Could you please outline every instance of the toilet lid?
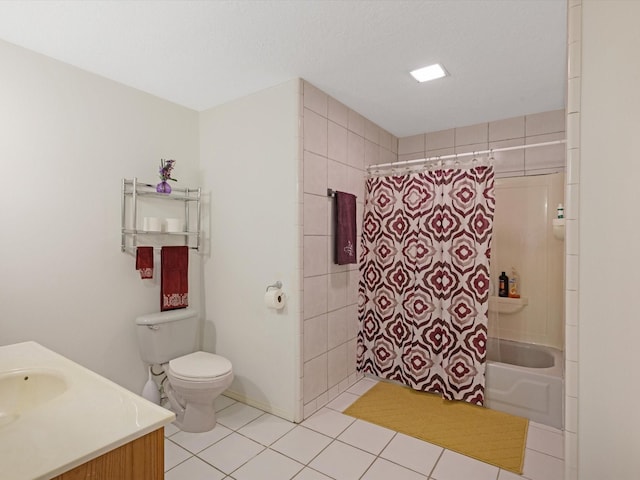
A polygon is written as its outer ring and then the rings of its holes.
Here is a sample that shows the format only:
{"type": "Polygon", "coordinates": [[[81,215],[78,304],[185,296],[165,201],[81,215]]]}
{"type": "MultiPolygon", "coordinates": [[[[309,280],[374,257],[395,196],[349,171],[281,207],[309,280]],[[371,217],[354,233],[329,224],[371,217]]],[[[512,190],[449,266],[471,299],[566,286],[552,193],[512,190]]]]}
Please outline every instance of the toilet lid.
{"type": "Polygon", "coordinates": [[[231,372],[232,368],[231,362],[224,357],[206,352],[198,351],[172,360],[168,363],[172,374],[179,378],[185,379],[204,380],[219,377],[227,374],[231,372]]]}

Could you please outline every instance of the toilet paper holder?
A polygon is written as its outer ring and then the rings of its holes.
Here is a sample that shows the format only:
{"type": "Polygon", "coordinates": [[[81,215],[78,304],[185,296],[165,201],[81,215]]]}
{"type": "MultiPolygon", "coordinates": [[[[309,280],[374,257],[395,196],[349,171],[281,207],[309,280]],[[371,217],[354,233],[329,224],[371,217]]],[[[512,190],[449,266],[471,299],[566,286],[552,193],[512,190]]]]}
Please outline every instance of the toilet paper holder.
{"type": "Polygon", "coordinates": [[[282,288],[282,283],[281,281],[277,281],[273,284],[269,285],[266,287],[266,291],[268,292],[270,288],[274,288],[278,289],[282,288]]]}

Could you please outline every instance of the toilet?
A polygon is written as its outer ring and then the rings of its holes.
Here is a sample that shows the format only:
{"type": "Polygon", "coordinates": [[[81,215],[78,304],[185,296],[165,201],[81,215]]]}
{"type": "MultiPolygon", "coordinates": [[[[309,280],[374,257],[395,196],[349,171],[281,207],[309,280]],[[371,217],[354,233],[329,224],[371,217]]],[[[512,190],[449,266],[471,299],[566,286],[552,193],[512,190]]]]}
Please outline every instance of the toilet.
{"type": "Polygon", "coordinates": [[[188,432],[204,432],[213,429],[216,424],[214,400],[231,385],[233,378],[232,364],[229,360],[221,356],[198,350],[198,313],[191,309],[179,309],[140,316],[136,320],[136,331],[142,359],[149,365],[159,364],[163,366],[168,379],[164,384],[164,391],[177,418],[175,424],[182,430],[188,432]]]}

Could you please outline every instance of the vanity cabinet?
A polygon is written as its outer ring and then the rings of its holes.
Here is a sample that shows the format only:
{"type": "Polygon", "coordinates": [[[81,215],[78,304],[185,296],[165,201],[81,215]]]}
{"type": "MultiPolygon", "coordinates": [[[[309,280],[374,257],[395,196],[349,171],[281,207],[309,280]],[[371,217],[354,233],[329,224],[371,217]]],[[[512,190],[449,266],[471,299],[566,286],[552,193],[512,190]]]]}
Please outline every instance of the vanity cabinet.
{"type": "Polygon", "coordinates": [[[52,478],[52,480],[164,480],[164,427],[150,433],[102,455],[58,476],[52,478]]]}
{"type": "Polygon", "coordinates": [[[137,246],[141,244],[157,246],[182,244],[200,252],[201,246],[201,188],[190,188],[172,187],[171,193],[160,193],[156,191],[156,185],[141,182],[136,178],[132,179],[122,179],[121,194],[121,251],[134,254],[137,246]],[[162,228],[162,220],[153,229],[146,225],[143,220],[145,216],[160,220],[172,217],[182,226],[178,229],[162,228]]]}

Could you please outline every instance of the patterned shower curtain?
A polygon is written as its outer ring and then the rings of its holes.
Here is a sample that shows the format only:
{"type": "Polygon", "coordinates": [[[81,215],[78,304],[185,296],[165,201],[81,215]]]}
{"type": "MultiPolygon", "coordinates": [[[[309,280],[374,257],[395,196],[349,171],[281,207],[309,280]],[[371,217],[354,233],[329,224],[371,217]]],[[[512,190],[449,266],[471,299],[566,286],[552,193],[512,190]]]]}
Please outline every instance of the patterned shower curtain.
{"type": "Polygon", "coordinates": [[[462,400],[483,406],[489,285],[489,263],[494,207],[495,207],[493,166],[473,166],[469,168],[429,170],[402,176],[371,177],[367,180],[362,237],[359,295],[359,316],[360,328],[357,340],[357,371],[401,382],[417,390],[436,393],[449,400],[462,400]]]}

